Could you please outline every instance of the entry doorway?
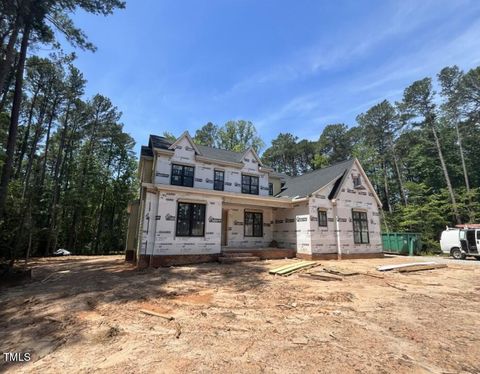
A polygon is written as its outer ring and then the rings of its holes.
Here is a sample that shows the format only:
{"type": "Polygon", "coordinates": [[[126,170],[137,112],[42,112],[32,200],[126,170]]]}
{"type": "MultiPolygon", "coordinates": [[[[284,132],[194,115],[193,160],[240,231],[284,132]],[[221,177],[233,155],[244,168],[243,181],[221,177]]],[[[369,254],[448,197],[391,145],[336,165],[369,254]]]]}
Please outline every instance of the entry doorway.
{"type": "Polygon", "coordinates": [[[223,246],[227,246],[228,244],[228,211],[227,209],[223,209],[222,212],[222,219],[221,238],[221,245],[223,246]]]}

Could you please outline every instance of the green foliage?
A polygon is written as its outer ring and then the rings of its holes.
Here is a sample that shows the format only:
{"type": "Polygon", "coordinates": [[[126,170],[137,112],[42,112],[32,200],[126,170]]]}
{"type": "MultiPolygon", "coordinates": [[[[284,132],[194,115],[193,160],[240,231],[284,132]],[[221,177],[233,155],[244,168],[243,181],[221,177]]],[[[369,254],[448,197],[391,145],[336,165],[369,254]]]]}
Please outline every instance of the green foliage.
{"type": "Polygon", "coordinates": [[[174,142],[176,141],[176,138],[171,132],[165,131],[162,134],[162,136],[168,140],[173,143],[174,142]]]}
{"type": "Polygon", "coordinates": [[[218,142],[217,144],[219,148],[240,152],[244,151],[251,147],[258,152],[264,147],[264,143],[258,135],[255,127],[252,122],[243,120],[238,120],[236,121],[229,121],[222,127],[218,131],[218,142]]]}
{"type": "MultiPolygon", "coordinates": [[[[127,205],[135,197],[137,189],[135,154],[133,150],[135,143],[129,134],[125,133],[120,122],[121,113],[106,96],[97,95],[86,101],[82,98],[86,82],[79,70],[72,65],[70,59],[50,59],[33,57],[28,60],[25,87],[25,96],[17,141],[17,153],[14,167],[17,171],[9,183],[5,220],[0,228],[0,257],[6,257],[47,254],[58,248],[66,248],[76,253],[92,254],[123,250],[127,225],[127,205]]],[[[9,120],[3,112],[0,118],[0,139],[4,140],[4,119],[9,120]]]]}
{"type": "Polygon", "coordinates": [[[352,133],[345,124],[332,124],[326,126],[320,136],[318,143],[319,152],[327,157],[330,164],[343,161],[351,158],[353,142],[352,133]]]}
{"type": "Polygon", "coordinates": [[[195,143],[202,145],[213,147],[217,146],[218,140],[218,132],[219,130],[217,126],[210,122],[209,122],[201,128],[197,130],[193,139],[195,143]]]}
{"type": "Polygon", "coordinates": [[[258,153],[264,146],[264,143],[258,135],[255,127],[251,121],[238,120],[236,121],[228,121],[225,125],[220,128],[211,122],[209,122],[196,131],[193,139],[197,144],[229,150],[237,152],[242,152],[251,147],[258,153]]]}
{"type": "Polygon", "coordinates": [[[295,175],[353,157],[359,158],[382,203],[384,212],[383,231],[412,231],[421,233],[427,251],[439,251],[438,239],[441,232],[447,225],[453,225],[458,222],[477,223],[480,216],[480,169],[477,165],[480,154],[480,66],[464,73],[455,66],[444,68],[437,77],[440,84],[440,94],[434,92],[432,78],[425,78],[415,82],[405,89],[402,100],[394,105],[385,100],[375,105],[357,117],[358,126],[348,127],[343,124],[326,125],[318,141],[299,140],[294,134],[279,134],[262,155],[262,160],[276,169],[289,175],[295,175]]]}

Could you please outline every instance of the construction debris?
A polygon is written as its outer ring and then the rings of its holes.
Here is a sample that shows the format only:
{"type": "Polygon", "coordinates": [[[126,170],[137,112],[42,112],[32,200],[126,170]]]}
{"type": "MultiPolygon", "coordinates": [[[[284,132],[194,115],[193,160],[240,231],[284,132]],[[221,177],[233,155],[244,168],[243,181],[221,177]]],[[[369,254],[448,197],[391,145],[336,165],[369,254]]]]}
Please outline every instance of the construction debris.
{"type": "Polygon", "coordinates": [[[350,271],[348,270],[335,267],[323,267],[323,269],[325,272],[337,275],[346,276],[352,276],[360,274],[359,272],[355,271],[350,271]]]}
{"type": "Polygon", "coordinates": [[[377,271],[390,271],[392,270],[400,272],[407,272],[423,270],[428,270],[447,267],[447,264],[441,264],[434,262],[419,262],[415,263],[410,263],[394,265],[385,265],[377,267],[377,271]]]}
{"type": "Polygon", "coordinates": [[[270,274],[286,276],[290,275],[300,270],[301,270],[314,267],[319,265],[319,263],[315,261],[299,261],[301,262],[296,262],[289,264],[273,269],[269,271],[270,274]]]}
{"type": "Polygon", "coordinates": [[[343,279],[342,277],[334,274],[330,274],[325,272],[308,272],[306,273],[298,275],[305,278],[311,278],[319,280],[328,281],[342,281],[343,279]]]}
{"type": "Polygon", "coordinates": [[[152,311],[144,309],[140,309],[140,312],[145,314],[154,316],[158,317],[163,318],[170,321],[174,320],[174,317],[172,316],[163,315],[159,313],[152,311]]]}
{"type": "Polygon", "coordinates": [[[445,264],[435,264],[433,265],[417,266],[406,268],[401,268],[396,271],[403,273],[406,272],[412,272],[426,270],[431,270],[436,269],[445,268],[448,266],[445,264]]]}

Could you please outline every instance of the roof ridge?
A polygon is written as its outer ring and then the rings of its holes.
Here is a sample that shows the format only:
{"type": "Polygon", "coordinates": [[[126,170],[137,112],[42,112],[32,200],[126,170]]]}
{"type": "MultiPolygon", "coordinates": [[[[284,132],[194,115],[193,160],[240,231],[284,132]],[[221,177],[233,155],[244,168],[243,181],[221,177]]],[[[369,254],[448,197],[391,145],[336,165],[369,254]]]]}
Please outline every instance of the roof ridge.
{"type": "Polygon", "coordinates": [[[311,170],[302,174],[295,176],[290,176],[291,179],[299,178],[300,177],[311,174],[315,172],[323,171],[338,165],[345,163],[350,162],[355,160],[355,158],[353,158],[346,160],[337,162],[333,164],[326,167],[317,169],[311,170]]]}
{"type": "Polygon", "coordinates": [[[226,149],[217,147],[210,146],[197,143],[194,143],[198,146],[205,147],[213,149],[225,151],[234,153],[239,154],[243,154],[247,151],[241,152],[239,152],[226,149]]]}

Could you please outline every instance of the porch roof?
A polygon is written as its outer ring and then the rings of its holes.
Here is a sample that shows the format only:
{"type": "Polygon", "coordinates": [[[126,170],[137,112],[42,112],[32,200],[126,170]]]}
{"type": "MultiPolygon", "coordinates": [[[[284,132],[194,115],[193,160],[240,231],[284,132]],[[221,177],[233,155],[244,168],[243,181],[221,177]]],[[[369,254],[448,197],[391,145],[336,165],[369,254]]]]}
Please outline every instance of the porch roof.
{"type": "Polygon", "coordinates": [[[282,197],[265,196],[244,194],[240,194],[232,192],[210,190],[179,186],[163,185],[159,185],[148,183],[142,183],[142,186],[150,190],[176,192],[182,192],[190,194],[208,196],[217,197],[221,197],[224,203],[255,205],[282,208],[291,208],[293,203],[298,203],[307,199],[294,199],[282,197]]]}

